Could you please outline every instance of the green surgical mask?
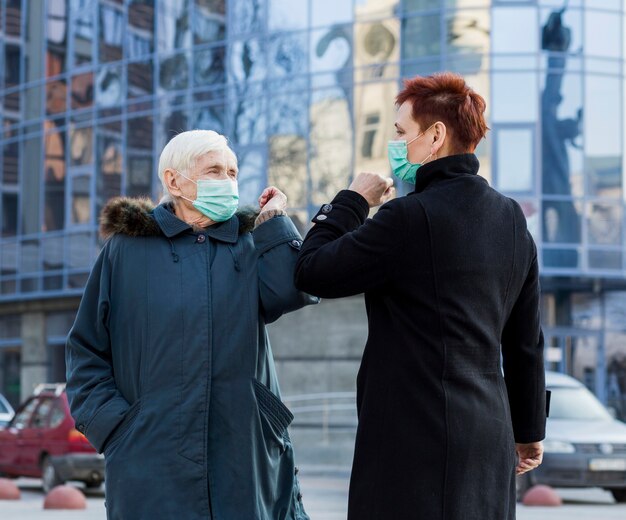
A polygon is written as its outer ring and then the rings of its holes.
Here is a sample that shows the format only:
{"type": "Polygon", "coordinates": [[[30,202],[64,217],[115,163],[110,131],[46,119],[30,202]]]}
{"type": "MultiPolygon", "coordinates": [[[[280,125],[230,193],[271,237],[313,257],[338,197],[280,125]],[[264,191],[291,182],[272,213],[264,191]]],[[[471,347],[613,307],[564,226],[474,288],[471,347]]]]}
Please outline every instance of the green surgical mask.
{"type": "Polygon", "coordinates": [[[215,222],[223,222],[229,220],[235,213],[238,207],[239,198],[237,182],[229,179],[221,180],[206,180],[202,179],[197,181],[191,179],[180,172],[177,172],[182,176],[193,182],[197,185],[197,193],[195,201],[181,195],[182,198],[192,203],[193,206],[204,215],[215,222]]]}
{"type": "Polygon", "coordinates": [[[410,141],[400,140],[390,140],[388,143],[388,156],[393,174],[403,181],[415,184],[417,171],[422,165],[426,161],[432,156],[431,152],[421,163],[411,163],[408,159],[408,145],[423,136],[426,132],[423,132],[410,141]]]}

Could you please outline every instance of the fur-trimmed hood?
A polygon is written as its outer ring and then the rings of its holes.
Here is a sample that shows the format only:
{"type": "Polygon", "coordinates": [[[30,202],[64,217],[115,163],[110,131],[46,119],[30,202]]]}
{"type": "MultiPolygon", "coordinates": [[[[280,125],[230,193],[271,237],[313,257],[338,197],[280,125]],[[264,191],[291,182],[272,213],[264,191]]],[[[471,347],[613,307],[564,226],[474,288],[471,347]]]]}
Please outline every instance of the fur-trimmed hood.
{"type": "MultiPolygon", "coordinates": [[[[150,199],[146,198],[117,197],[110,200],[103,208],[100,217],[100,234],[105,240],[115,234],[123,234],[134,237],[141,236],[158,236],[163,234],[153,215],[155,205],[150,199]]],[[[236,212],[239,222],[239,235],[253,230],[254,222],[259,212],[250,207],[243,207],[236,212]]]]}

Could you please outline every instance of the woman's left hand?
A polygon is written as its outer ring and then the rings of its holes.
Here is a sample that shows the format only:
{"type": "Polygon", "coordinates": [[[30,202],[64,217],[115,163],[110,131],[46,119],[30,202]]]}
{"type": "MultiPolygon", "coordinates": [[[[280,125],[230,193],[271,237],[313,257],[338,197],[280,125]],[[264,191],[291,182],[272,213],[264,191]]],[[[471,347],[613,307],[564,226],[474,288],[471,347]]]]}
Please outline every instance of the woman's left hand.
{"type": "Polygon", "coordinates": [[[262,213],[268,211],[273,210],[284,211],[287,206],[287,199],[286,195],[274,186],[270,186],[264,190],[259,198],[259,205],[262,213]]]}

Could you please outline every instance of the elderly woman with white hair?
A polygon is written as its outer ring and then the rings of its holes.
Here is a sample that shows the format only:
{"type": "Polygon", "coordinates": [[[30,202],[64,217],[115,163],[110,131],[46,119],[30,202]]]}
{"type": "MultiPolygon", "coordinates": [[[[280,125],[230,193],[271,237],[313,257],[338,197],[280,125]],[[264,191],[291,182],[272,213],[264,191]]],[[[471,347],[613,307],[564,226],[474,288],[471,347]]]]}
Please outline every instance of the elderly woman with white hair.
{"type": "Polygon", "coordinates": [[[260,212],[251,216],[238,213],[237,160],[224,137],[212,131],[194,130],[177,135],[163,148],[158,169],[166,196],[156,208],[148,200],[114,199],[102,210],[101,231],[108,238],[91,273],[66,347],[67,393],[76,426],[106,459],[106,511],[109,519],[143,519],[306,520],[297,478],[293,452],[287,429],[294,416],[281,401],[273,358],[265,326],[285,313],[318,301],[294,288],[293,278],[301,237],[286,213],[286,197],[277,188],[266,188],[259,198],[260,212]]]}

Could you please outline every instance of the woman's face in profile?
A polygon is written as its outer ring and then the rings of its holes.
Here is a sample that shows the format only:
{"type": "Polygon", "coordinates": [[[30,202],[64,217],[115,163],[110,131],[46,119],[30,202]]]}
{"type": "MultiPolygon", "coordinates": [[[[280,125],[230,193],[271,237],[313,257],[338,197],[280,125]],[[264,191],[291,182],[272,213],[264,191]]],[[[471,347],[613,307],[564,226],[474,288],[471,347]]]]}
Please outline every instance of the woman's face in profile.
{"type": "MultiPolygon", "coordinates": [[[[408,156],[408,160],[412,163],[421,163],[431,152],[431,148],[432,140],[428,139],[428,135],[421,135],[422,131],[419,124],[412,118],[412,103],[406,100],[399,108],[396,115],[395,126],[395,135],[394,139],[407,141],[408,156]]],[[[426,134],[429,134],[427,129],[426,134]]]]}

